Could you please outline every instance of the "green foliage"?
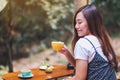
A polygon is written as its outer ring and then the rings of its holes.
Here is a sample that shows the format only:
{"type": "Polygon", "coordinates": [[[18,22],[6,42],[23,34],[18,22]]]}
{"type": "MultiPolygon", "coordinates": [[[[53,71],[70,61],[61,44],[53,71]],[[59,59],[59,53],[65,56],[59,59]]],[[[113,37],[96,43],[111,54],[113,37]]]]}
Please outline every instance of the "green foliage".
{"type": "Polygon", "coordinates": [[[112,35],[117,34],[118,34],[120,29],[120,16],[119,18],[120,14],[120,8],[119,3],[120,5],[120,0],[94,0],[93,2],[97,5],[103,16],[104,22],[105,20],[105,25],[106,25],[108,30],[111,35],[114,34],[112,35]]]}
{"type": "MultiPolygon", "coordinates": [[[[7,6],[1,14],[0,12],[0,45],[1,43],[0,47],[4,48],[9,40],[8,38],[12,38],[12,44],[13,54],[22,53],[26,53],[26,49],[24,48],[29,48],[34,44],[38,44],[39,46],[39,51],[44,48],[49,48],[50,46],[51,48],[50,43],[52,40],[58,40],[63,41],[66,43],[71,39],[72,35],[73,27],[72,29],[72,24],[74,11],[74,7],[73,0],[11,0],[11,7],[7,6]],[[9,8],[11,8],[11,12],[8,11],[9,8]],[[22,50],[22,52],[19,51],[22,50]],[[11,15],[11,20],[10,18],[11,15]],[[10,19],[10,24],[9,22],[10,19]]],[[[120,0],[92,0],[96,5],[101,12],[103,16],[103,18],[105,22],[106,27],[111,34],[114,33],[118,33],[120,29],[120,8],[119,3],[120,5],[120,0]]],[[[0,52],[0,54],[3,54],[5,50],[6,49],[1,49],[0,52]]]]}
{"type": "Polygon", "coordinates": [[[73,14],[73,6],[72,2],[63,0],[54,0],[50,1],[46,0],[26,0],[18,1],[20,0],[15,0],[11,3],[13,3],[12,8],[12,21],[14,28],[14,29],[17,33],[17,36],[15,36],[14,41],[14,42],[19,43],[23,42],[23,44],[27,43],[29,44],[34,41],[35,42],[40,42],[37,40],[43,40],[47,38],[58,39],[59,41],[60,37],[58,37],[63,35],[65,30],[69,33],[70,33],[71,27],[72,19],[70,19],[73,14]],[[16,7],[17,5],[17,9],[16,7]],[[57,34],[59,35],[56,35],[57,34]]]}
{"type": "Polygon", "coordinates": [[[0,77],[4,74],[6,74],[8,69],[8,67],[1,65],[0,66],[0,77]]]}
{"type": "MultiPolygon", "coordinates": [[[[5,47],[8,41],[9,43],[9,38],[12,39],[12,44],[13,54],[24,53],[26,53],[26,49],[24,48],[30,48],[33,44],[37,44],[41,46],[39,48],[40,52],[42,50],[40,49],[52,47],[50,46],[50,42],[53,40],[61,40],[67,42],[71,36],[72,32],[71,33],[72,29],[71,27],[73,14],[74,10],[73,5],[73,1],[71,0],[11,0],[11,5],[6,8],[2,14],[0,18],[0,39],[0,43],[2,44],[4,43],[3,47],[4,45],[5,47]],[[11,12],[8,10],[11,9],[11,12]],[[10,18],[11,16],[11,20],[10,18]],[[44,43],[44,47],[43,45],[44,43]]],[[[3,54],[3,51],[0,51],[1,54],[3,54]]]]}

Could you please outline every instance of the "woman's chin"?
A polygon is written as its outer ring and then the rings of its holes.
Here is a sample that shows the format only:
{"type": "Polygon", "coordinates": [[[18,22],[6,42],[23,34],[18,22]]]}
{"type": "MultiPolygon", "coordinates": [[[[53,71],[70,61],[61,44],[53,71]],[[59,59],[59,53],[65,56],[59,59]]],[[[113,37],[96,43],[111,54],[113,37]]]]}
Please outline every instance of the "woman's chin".
{"type": "Polygon", "coordinates": [[[79,37],[81,37],[85,35],[78,34],[79,37]]]}
{"type": "Polygon", "coordinates": [[[79,38],[85,37],[82,35],[78,35],[79,38]]]}

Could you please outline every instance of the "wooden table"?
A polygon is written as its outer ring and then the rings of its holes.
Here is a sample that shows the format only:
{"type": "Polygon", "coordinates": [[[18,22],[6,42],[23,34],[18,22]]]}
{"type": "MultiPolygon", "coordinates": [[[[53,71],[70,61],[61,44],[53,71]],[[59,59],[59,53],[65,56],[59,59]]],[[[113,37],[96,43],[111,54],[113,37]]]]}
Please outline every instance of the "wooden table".
{"type": "Polygon", "coordinates": [[[54,69],[52,73],[46,73],[45,71],[38,69],[40,68],[31,69],[33,74],[35,75],[31,78],[26,79],[22,79],[18,77],[18,74],[20,74],[20,71],[16,72],[13,72],[5,74],[2,76],[3,80],[49,80],[53,79],[58,80],[56,79],[62,77],[66,76],[73,75],[74,71],[75,70],[69,70],[68,71],[67,66],[63,65],[56,65],[55,64],[54,69]]]}

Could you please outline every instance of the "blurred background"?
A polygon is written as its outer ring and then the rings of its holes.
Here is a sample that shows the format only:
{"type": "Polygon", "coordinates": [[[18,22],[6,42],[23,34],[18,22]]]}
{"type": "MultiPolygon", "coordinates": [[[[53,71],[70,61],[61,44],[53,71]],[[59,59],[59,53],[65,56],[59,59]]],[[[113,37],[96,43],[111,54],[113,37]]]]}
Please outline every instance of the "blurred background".
{"type": "MultiPolygon", "coordinates": [[[[71,44],[73,32],[73,18],[75,10],[74,5],[74,0],[10,0],[6,0],[7,4],[4,9],[0,12],[0,76],[8,72],[8,71],[17,71],[27,67],[31,68],[38,67],[43,61],[50,64],[54,65],[55,64],[64,64],[66,65],[68,63],[65,57],[52,49],[51,46],[51,41],[55,40],[60,41],[64,41],[64,42],[71,50],[71,44]]],[[[120,60],[120,12],[120,8],[119,3],[120,5],[120,0],[92,0],[92,2],[96,5],[103,16],[106,27],[112,39],[113,46],[115,50],[115,51],[119,62],[120,60]]]]}

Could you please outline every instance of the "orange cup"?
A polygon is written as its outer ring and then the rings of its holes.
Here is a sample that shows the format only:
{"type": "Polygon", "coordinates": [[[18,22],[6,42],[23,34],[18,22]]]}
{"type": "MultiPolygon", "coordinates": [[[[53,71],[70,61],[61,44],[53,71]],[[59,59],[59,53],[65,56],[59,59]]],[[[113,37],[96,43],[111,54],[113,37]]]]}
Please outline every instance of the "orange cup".
{"type": "Polygon", "coordinates": [[[61,50],[64,45],[64,42],[58,41],[52,41],[51,44],[52,48],[57,51],[61,50]]]}

